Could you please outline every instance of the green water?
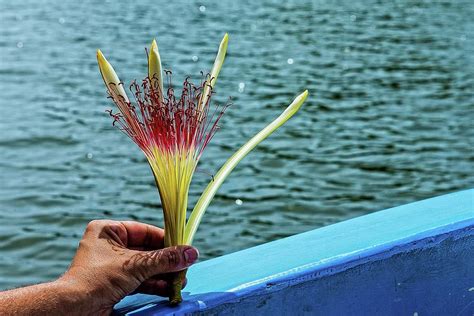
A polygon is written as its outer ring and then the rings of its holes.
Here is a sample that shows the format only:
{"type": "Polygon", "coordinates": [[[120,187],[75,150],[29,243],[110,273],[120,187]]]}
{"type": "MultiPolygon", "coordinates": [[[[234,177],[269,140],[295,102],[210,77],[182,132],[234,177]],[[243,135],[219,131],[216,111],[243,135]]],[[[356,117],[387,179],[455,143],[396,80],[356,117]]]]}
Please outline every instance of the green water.
{"type": "Polygon", "coordinates": [[[200,1],[173,1],[161,6],[155,1],[44,1],[0,1],[0,128],[0,289],[56,278],[68,266],[86,223],[95,218],[130,219],[161,225],[162,221],[159,199],[147,164],[135,145],[111,126],[111,120],[104,111],[110,107],[96,64],[95,49],[100,48],[113,64],[123,80],[141,79],[146,73],[145,48],[153,37],[157,38],[165,68],[172,69],[177,81],[189,74],[198,79],[200,70],[209,71],[219,42],[225,31],[230,33],[228,56],[217,86],[216,102],[224,103],[230,95],[234,104],[223,119],[223,125],[204,155],[192,186],[191,205],[223,161],[252,135],[274,118],[295,95],[307,88],[311,94],[308,102],[298,114],[239,165],[214,199],[198,232],[195,244],[206,259],[385,208],[473,186],[474,56],[473,1],[327,1],[200,1]]]}

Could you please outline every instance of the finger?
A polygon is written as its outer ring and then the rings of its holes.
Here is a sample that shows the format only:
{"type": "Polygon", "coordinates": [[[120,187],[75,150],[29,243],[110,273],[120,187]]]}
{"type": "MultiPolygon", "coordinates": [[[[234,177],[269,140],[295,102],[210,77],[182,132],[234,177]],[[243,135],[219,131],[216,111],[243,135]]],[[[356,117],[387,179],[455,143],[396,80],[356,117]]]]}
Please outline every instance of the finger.
{"type": "Polygon", "coordinates": [[[120,223],[121,222],[110,220],[91,220],[87,225],[84,235],[98,235],[102,232],[103,228],[108,226],[119,225],[120,223]]]}
{"type": "MultiPolygon", "coordinates": [[[[174,276],[174,274],[158,274],[160,275],[155,275],[149,278],[148,280],[153,280],[157,281],[161,280],[166,282],[169,283],[172,279],[174,276]]],[[[187,284],[187,278],[185,277],[182,284],[182,288],[186,288],[185,287],[187,284]]]]}
{"type": "MultiPolygon", "coordinates": [[[[169,296],[170,292],[171,282],[170,284],[167,280],[161,279],[150,278],[142,283],[134,292],[134,293],[138,293],[156,295],[167,297],[169,296]]],[[[183,282],[182,289],[183,287],[183,290],[187,283],[187,277],[183,282]]]]}
{"type": "Polygon", "coordinates": [[[167,281],[163,280],[155,280],[149,279],[141,284],[134,292],[135,293],[140,293],[153,295],[157,295],[165,297],[169,296],[170,291],[170,287],[167,281]]]}
{"type": "Polygon", "coordinates": [[[124,226],[119,221],[107,220],[91,220],[88,224],[84,233],[84,238],[89,237],[102,238],[114,240],[118,244],[122,245],[126,245],[127,236],[127,232],[124,226]]]}
{"type": "Polygon", "coordinates": [[[127,244],[126,242],[128,248],[146,250],[151,250],[160,249],[164,247],[164,230],[155,226],[147,224],[131,221],[122,221],[121,223],[126,230],[127,234],[127,244]]]}
{"type": "Polygon", "coordinates": [[[154,251],[134,251],[129,260],[127,260],[127,267],[131,273],[137,273],[143,281],[155,275],[179,271],[184,270],[195,262],[198,258],[199,254],[196,248],[189,246],[176,246],[174,247],[170,247],[154,251]]]}

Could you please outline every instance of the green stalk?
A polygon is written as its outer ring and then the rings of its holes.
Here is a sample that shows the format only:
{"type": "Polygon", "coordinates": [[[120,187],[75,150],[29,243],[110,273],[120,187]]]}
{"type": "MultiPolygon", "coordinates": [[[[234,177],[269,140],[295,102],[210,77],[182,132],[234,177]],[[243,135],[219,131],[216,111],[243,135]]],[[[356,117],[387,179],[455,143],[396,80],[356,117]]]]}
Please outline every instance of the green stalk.
{"type": "Polygon", "coordinates": [[[169,298],[170,305],[174,306],[179,305],[182,301],[182,297],[181,292],[185,278],[186,278],[187,269],[184,270],[176,272],[173,273],[170,281],[171,283],[170,289],[169,298]]]}
{"type": "Polygon", "coordinates": [[[217,173],[214,177],[213,181],[209,183],[196,204],[189,218],[185,228],[185,244],[192,244],[193,239],[202,218],[209,204],[219,188],[227,177],[235,167],[250,151],[282,125],[298,111],[308,96],[308,91],[306,90],[295,98],[293,102],[289,105],[281,115],[253,137],[235,153],[230,157],[217,173]]]}

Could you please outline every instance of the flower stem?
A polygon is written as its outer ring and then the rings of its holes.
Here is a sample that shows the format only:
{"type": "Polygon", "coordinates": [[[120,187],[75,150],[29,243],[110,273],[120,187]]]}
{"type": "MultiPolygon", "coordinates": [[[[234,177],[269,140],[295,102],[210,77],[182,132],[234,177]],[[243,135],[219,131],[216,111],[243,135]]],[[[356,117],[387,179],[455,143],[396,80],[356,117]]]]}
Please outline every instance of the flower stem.
{"type": "Polygon", "coordinates": [[[187,269],[181,271],[179,271],[172,274],[171,279],[171,287],[169,296],[169,300],[170,304],[174,306],[179,305],[182,301],[183,300],[181,294],[181,292],[186,275],[187,269]]]}

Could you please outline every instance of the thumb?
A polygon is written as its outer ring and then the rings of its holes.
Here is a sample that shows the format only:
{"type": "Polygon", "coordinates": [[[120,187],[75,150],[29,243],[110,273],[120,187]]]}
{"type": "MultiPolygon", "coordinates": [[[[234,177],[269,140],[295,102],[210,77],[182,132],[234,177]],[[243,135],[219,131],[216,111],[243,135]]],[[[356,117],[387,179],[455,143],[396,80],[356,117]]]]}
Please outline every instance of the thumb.
{"type": "Polygon", "coordinates": [[[187,268],[195,262],[198,258],[199,254],[197,249],[191,246],[175,246],[153,251],[140,251],[134,254],[129,262],[131,263],[132,269],[141,274],[144,280],[149,278],[157,274],[160,274],[179,271],[187,268]]]}

